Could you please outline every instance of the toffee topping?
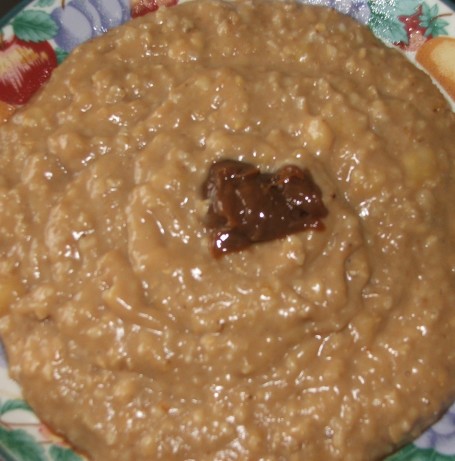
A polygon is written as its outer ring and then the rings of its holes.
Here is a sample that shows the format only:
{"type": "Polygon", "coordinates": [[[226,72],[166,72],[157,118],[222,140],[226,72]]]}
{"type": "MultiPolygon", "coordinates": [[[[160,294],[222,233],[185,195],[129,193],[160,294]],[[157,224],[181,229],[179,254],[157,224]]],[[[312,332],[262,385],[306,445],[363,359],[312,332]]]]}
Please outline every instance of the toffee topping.
{"type": "Polygon", "coordinates": [[[321,190],[314,181],[309,170],[300,168],[294,165],[288,165],[279,169],[274,173],[261,173],[258,167],[249,163],[228,159],[213,162],[202,187],[203,198],[210,200],[205,222],[207,228],[212,230],[211,245],[213,256],[218,257],[228,253],[242,250],[255,243],[273,240],[308,229],[323,230],[324,226],[321,220],[329,213],[322,200],[321,190]]]}

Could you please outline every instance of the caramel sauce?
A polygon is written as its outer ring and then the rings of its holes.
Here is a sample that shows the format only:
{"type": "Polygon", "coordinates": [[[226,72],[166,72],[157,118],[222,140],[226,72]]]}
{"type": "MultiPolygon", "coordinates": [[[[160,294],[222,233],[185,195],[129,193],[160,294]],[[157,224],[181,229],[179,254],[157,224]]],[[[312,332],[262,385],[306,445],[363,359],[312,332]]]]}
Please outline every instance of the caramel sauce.
{"type": "Polygon", "coordinates": [[[214,256],[219,257],[225,254],[242,250],[253,244],[272,240],[305,230],[324,230],[322,219],[329,213],[322,200],[322,193],[309,171],[293,165],[285,165],[274,173],[263,173],[254,165],[244,162],[226,159],[215,162],[210,167],[207,178],[202,187],[203,198],[209,200],[209,206],[205,221],[207,228],[211,230],[211,249],[214,256]]]}

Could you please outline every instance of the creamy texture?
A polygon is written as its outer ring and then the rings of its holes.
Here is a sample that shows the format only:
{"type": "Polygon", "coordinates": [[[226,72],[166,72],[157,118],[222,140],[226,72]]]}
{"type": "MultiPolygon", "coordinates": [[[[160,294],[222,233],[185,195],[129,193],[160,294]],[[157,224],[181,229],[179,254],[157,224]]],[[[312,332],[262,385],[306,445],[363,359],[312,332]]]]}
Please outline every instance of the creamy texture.
{"type": "Polygon", "coordinates": [[[203,460],[367,460],[380,458],[414,436],[437,417],[455,396],[455,320],[454,115],[428,78],[396,52],[384,47],[365,29],[348,18],[323,8],[266,2],[229,4],[200,0],[141,17],[77,49],[54,74],[44,91],[0,128],[0,284],[1,334],[7,348],[11,373],[40,417],[95,461],[203,460]],[[291,163],[311,172],[328,210],[324,231],[305,231],[214,259],[210,253],[209,231],[203,224],[208,205],[199,192],[212,162],[224,158],[250,162],[267,173],[291,163]]]}

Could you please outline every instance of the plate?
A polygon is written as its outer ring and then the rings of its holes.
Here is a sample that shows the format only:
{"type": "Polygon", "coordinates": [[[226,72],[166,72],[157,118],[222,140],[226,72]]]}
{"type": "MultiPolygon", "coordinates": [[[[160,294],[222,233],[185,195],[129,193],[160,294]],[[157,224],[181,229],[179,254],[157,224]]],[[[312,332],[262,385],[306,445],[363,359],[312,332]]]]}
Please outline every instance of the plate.
{"type": "MultiPolygon", "coordinates": [[[[74,47],[136,16],[151,14],[159,8],[169,7],[182,0],[24,0],[8,16],[0,20],[0,123],[19,107],[27,102],[49,78],[55,68],[64,60],[74,47]]],[[[430,75],[455,109],[455,4],[436,0],[305,0],[306,3],[329,6],[353,17],[367,26],[390,47],[395,47],[430,75]]],[[[61,439],[36,418],[31,409],[21,397],[20,389],[8,376],[5,354],[0,343],[0,461],[83,461],[83,457],[77,454],[61,439]]],[[[455,461],[455,404],[443,417],[417,440],[390,457],[387,461],[455,461]]]]}

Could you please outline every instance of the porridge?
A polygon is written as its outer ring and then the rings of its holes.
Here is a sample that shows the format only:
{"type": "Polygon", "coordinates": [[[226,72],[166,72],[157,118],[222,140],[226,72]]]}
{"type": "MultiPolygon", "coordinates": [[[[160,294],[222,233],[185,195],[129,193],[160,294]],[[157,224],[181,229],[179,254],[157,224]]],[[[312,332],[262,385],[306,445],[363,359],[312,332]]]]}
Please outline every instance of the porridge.
{"type": "Polygon", "coordinates": [[[455,398],[455,242],[454,115],[429,78],[351,19],[326,8],[252,0],[236,3],[200,0],[136,19],[77,49],[55,73],[43,91],[0,128],[0,284],[1,334],[7,349],[11,375],[21,384],[25,398],[41,418],[94,461],[207,460],[295,461],[380,459],[424,430],[455,398]],[[255,189],[273,183],[275,203],[308,203],[316,213],[292,209],[284,218],[275,210],[255,189]],[[281,232],[263,231],[272,215],[287,228],[281,232]],[[241,240],[240,244],[222,246],[226,236],[241,240]],[[308,223],[295,230],[290,218],[308,223]],[[236,174],[256,177],[246,185],[236,174]],[[240,226],[250,214],[255,223],[240,226]]]}

